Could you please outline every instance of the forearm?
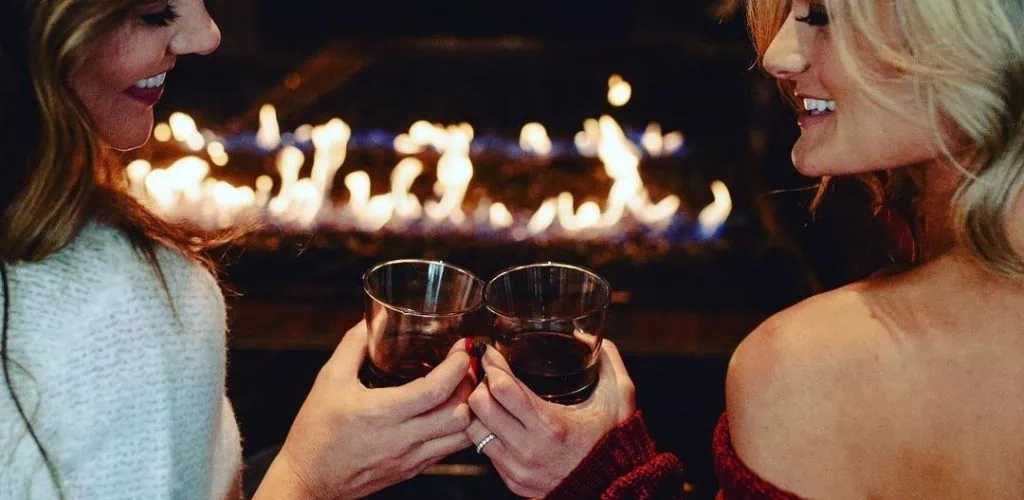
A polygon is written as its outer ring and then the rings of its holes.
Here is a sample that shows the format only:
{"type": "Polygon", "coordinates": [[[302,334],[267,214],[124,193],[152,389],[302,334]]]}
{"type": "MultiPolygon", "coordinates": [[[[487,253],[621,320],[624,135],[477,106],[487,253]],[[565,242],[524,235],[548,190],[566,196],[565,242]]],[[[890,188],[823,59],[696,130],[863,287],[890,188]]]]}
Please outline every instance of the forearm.
{"type": "Polygon", "coordinates": [[[319,500],[319,496],[315,493],[287,461],[278,456],[272,463],[251,500],[319,500]]]}

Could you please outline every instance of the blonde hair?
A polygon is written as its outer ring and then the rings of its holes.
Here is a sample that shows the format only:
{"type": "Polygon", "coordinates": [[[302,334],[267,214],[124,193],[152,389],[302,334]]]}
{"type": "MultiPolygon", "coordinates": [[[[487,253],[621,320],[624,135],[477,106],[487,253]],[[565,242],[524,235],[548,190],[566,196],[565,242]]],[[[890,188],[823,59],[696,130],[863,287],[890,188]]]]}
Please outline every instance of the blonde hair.
{"type": "MultiPolygon", "coordinates": [[[[1007,229],[1013,207],[1024,186],[1024,33],[1024,2],[1001,0],[898,0],[825,0],[830,19],[829,31],[840,59],[858,86],[881,106],[917,121],[935,132],[936,143],[949,162],[962,170],[964,177],[950,207],[956,237],[983,265],[999,274],[1016,279],[1024,279],[1024,258],[1012,248],[1007,229]],[[888,97],[879,87],[892,84],[911,85],[926,114],[918,117],[888,97]],[[970,146],[969,164],[961,165],[951,152],[946,131],[953,129],[970,146]]],[[[790,13],[791,0],[749,0],[748,5],[749,26],[757,53],[762,56],[790,13]]],[[[880,175],[891,183],[908,176],[905,168],[880,175]]],[[[879,190],[878,174],[867,179],[873,188],[879,190]]]]}

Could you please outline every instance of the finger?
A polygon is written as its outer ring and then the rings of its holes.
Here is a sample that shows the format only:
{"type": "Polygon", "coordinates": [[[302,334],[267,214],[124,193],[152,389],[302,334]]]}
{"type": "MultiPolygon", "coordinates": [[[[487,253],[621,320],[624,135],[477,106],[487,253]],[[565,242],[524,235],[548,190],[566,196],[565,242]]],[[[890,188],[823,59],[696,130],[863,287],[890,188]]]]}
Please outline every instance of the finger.
{"type": "Polygon", "coordinates": [[[366,356],[368,338],[365,321],[361,320],[346,332],[341,341],[328,361],[327,365],[332,366],[340,370],[346,374],[356,375],[366,356]]]}
{"type": "Polygon", "coordinates": [[[518,477],[509,469],[509,466],[493,463],[494,467],[500,477],[510,491],[520,497],[533,499],[540,498],[544,498],[546,494],[537,489],[525,485],[514,478],[518,477]]]}
{"type": "Polygon", "coordinates": [[[595,397],[612,394],[615,399],[625,404],[626,414],[620,416],[621,420],[629,417],[635,407],[635,389],[618,349],[612,342],[605,340],[601,349],[599,382],[595,393],[595,397]]]}
{"type": "Polygon", "coordinates": [[[485,382],[490,393],[499,404],[527,428],[534,428],[542,422],[537,410],[542,407],[545,402],[523,385],[512,373],[511,369],[502,355],[496,349],[488,348],[484,354],[482,361],[486,375],[485,382]]]}
{"type": "Polygon", "coordinates": [[[619,381],[632,382],[617,346],[612,342],[608,340],[603,340],[601,349],[602,375],[604,375],[606,366],[610,369],[613,376],[619,381]]]}
{"type": "Polygon", "coordinates": [[[413,442],[424,442],[453,434],[458,434],[462,435],[472,419],[472,414],[468,403],[468,399],[474,388],[468,377],[463,379],[454,393],[443,405],[400,424],[399,432],[413,442]]]}
{"type": "MultiPolygon", "coordinates": [[[[523,474],[517,474],[512,471],[521,471],[522,467],[516,457],[502,439],[499,437],[490,441],[480,452],[490,459],[496,470],[508,488],[518,495],[530,498],[543,498],[543,493],[522,483],[518,478],[527,476],[523,474]]],[[[466,434],[474,447],[493,432],[479,419],[475,419],[466,430],[466,434]]]]}
{"type": "Polygon", "coordinates": [[[421,472],[427,467],[455,453],[472,446],[464,432],[454,434],[427,441],[416,448],[410,453],[409,458],[410,470],[417,474],[421,472]]]}
{"type": "MultiPolygon", "coordinates": [[[[480,452],[491,459],[495,464],[500,463],[511,462],[515,460],[515,456],[509,452],[507,447],[500,437],[496,437],[487,444],[480,452]]],[[[474,448],[493,432],[484,423],[477,419],[474,419],[472,423],[467,428],[465,433],[474,448]]]]}
{"type": "Polygon", "coordinates": [[[389,407],[394,409],[394,418],[403,421],[431,410],[441,405],[450,398],[466,375],[470,364],[470,357],[457,343],[451,350],[447,358],[425,376],[399,387],[385,388],[375,390],[376,396],[386,400],[389,407]]]}
{"type": "Polygon", "coordinates": [[[530,438],[527,428],[511,414],[490,394],[485,385],[481,383],[474,391],[468,400],[474,416],[479,421],[504,442],[515,448],[517,443],[523,443],[530,438]]]}

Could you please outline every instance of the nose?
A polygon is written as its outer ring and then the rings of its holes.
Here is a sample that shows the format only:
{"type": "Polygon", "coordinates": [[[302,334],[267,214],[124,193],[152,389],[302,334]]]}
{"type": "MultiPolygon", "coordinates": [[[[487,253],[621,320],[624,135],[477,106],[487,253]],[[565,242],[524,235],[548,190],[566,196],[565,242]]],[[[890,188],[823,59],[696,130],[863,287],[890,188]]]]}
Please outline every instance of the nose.
{"type": "Polygon", "coordinates": [[[220,45],[221,39],[220,29],[208,13],[204,7],[199,7],[193,14],[179,20],[180,29],[171,40],[170,49],[176,56],[194,54],[206,55],[212,53],[220,45]]]}
{"type": "Polygon", "coordinates": [[[770,44],[763,57],[763,66],[768,73],[779,79],[791,79],[807,71],[809,67],[809,59],[802,49],[797,31],[796,22],[791,15],[785,22],[770,44]]]}

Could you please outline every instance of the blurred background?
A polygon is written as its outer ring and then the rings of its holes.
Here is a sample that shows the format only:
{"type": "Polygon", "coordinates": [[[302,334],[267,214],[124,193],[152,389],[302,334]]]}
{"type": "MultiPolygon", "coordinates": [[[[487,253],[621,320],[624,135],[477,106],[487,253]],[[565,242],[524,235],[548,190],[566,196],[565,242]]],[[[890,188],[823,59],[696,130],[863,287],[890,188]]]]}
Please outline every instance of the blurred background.
{"type": "MultiPolygon", "coordinates": [[[[836,182],[820,212],[808,211],[817,180],[801,178],[789,164],[789,149],[797,133],[794,116],[756,64],[746,29],[742,0],[389,1],[207,0],[224,36],[221,48],[212,56],[183,58],[168,77],[166,93],[157,110],[156,142],[126,158],[134,190],[161,212],[208,227],[228,227],[254,214],[264,225],[218,253],[230,306],[229,392],[240,420],[251,486],[280,443],[315,376],[344,332],[362,316],[361,273],[376,262],[405,257],[446,259],[473,271],[486,280],[502,268],[545,259],[591,267],[611,281],[614,290],[606,334],[624,352],[652,433],[663,449],[677,453],[687,465],[692,498],[712,498],[715,490],[710,441],[713,427],[722,410],[725,369],[732,350],[763,318],[816,292],[840,285],[888,263],[888,252],[858,187],[836,182]]],[[[411,482],[380,493],[376,498],[440,498],[511,497],[484,460],[463,452],[411,482]]]]}

